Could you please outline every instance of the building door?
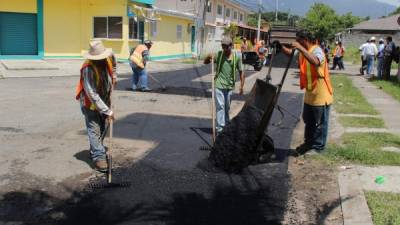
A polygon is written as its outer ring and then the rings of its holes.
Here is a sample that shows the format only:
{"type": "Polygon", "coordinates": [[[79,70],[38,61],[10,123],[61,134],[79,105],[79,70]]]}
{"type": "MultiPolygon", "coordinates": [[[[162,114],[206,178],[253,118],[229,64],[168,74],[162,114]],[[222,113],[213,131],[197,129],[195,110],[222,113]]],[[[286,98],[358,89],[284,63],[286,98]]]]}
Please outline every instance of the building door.
{"type": "Polygon", "coordinates": [[[0,12],[0,55],[37,55],[38,53],[37,23],[37,18],[36,14],[26,13],[16,13],[0,12]]]}
{"type": "Polygon", "coordinates": [[[192,26],[191,29],[191,51],[194,52],[195,52],[195,48],[196,36],[195,26],[192,26]]]}
{"type": "Polygon", "coordinates": [[[144,33],[145,26],[144,21],[141,21],[140,19],[139,24],[139,38],[141,41],[141,43],[144,43],[145,40],[143,39],[145,38],[144,33]]]}

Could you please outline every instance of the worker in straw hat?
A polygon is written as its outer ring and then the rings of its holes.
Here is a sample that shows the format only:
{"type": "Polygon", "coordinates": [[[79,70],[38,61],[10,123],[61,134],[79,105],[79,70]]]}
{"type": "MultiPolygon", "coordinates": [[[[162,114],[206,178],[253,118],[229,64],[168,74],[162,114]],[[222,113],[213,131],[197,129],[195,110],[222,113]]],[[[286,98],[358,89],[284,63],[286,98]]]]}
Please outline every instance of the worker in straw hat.
{"type": "Polygon", "coordinates": [[[85,119],[90,148],[90,155],[94,163],[95,168],[100,171],[106,171],[108,167],[106,157],[106,151],[103,142],[104,135],[106,131],[106,120],[110,120],[114,119],[114,113],[110,107],[111,104],[110,99],[112,88],[116,81],[116,63],[111,49],[105,48],[102,42],[98,40],[90,41],[88,52],[84,55],[85,61],[82,66],[80,80],[77,86],[76,93],[76,99],[80,101],[81,109],[85,119]]]}

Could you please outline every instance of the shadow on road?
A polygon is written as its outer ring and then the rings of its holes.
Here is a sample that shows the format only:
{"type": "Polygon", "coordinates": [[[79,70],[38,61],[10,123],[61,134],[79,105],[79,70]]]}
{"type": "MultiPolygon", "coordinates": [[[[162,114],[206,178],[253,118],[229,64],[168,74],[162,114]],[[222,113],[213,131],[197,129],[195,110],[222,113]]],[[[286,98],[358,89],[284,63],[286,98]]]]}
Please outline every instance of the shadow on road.
{"type": "MultiPolygon", "coordinates": [[[[111,225],[118,224],[157,225],[225,225],[240,225],[279,224],[284,218],[290,185],[290,176],[287,172],[288,168],[287,162],[262,164],[251,166],[240,174],[233,174],[208,172],[198,168],[198,163],[208,158],[209,152],[198,150],[205,142],[194,133],[192,129],[208,127],[211,123],[208,119],[140,113],[134,113],[114,122],[114,137],[123,139],[146,140],[156,143],[156,147],[144,158],[132,166],[116,168],[113,174],[114,180],[122,179],[131,182],[131,187],[116,189],[92,190],[85,192],[75,192],[67,199],[61,199],[47,194],[41,190],[32,190],[28,192],[11,192],[4,195],[0,202],[0,222],[19,222],[37,225],[54,224],[77,225],[82,224],[111,225]]],[[[291,136],[297,121],[289,117],[285,117],[280,126],[269,126],[269,134],[274,139],[276,148],[287,152],[290,147],[291,136]]],[[[282,93],[279,103],[295,115],[300,115],[301,103],[301,95],[293,93],[282,93]]],[[[275,112],[271,122],[277,123],[282,118],[275,112]]],[[[200,130],[205,139],[211,140],[211,135],[200,130]]],[[[81,158],[85,152],[81,152],[74,157],[81,158]]]]}
{"type": "Polygon", "coordinates": [[[93,163],[90,157],[90,150],[83,150],[79,152],[74,155],[74,157],[78,160],[85,162],[87,164],[93,169],[95,168],[93,163]]]}
{"type": "MultiPolygon", "coordinates": [[[[197,97],[204,97],[211,98],[211,82],[205,80],[204,76],[208,75],[211,71],[209,66],[205,66],[201,67],[197,67],[181,70],[166,72],[151,73],[151,76],[148,76],[149,87],[153,89],[152,93],[156,93],[166,95],[179,95],[197,97]],[[153,76],[156,79],[152,79],[153,76]]],[[[115,89],[121,91],[126,91],[131,92],[131,89],[132,80],[130,77],[119,80],[115,89]]],[[[232,97],[233,100],[245,100],[245,97],[234,93],[232,97]]],[[[245,71],[245,76],[248,77],[254,74],[256,71],[245,71]]],[[[139,92],[132,92],[136,94],[142,94],[139,92]]],[[[236,78],[239,80],[239,77],[236,78]]]]}

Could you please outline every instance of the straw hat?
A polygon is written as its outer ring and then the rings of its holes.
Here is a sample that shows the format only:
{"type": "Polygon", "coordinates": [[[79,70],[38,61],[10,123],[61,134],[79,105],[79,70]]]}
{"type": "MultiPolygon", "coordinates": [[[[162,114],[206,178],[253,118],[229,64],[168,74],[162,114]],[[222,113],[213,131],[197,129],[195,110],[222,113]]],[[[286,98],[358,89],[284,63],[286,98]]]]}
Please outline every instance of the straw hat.
{"type": "Polygon", "coordinates": [[[105,48],[101,40],[94,40],[89,43],[89,49],[87,53],[85,53],[83,57],[90,60],[100,60],[105,59],[110,56],[111,56],[112,52],[112,49],[110,48],[105,48]]]}

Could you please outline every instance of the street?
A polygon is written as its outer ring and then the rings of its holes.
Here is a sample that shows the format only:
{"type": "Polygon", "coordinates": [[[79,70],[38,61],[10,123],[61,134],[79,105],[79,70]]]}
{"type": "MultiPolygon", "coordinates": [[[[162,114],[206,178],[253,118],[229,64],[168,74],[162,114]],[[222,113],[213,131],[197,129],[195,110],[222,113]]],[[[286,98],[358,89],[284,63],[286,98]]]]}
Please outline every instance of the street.
{"type": "MultiPolygon", "coordinates": [[[[2,110],[0,115],[3,119],[0,126],[2,148],[0,160],[1,194],[0,221],[27,224],[279,224],[283,221],[289,190],[289,175],[287,171],[287,160],[252,166],[241,174],[229,174],[202,166],[210,153],[199,149],[211,143],[211,107],[210,76],[208,67],[195,67],[176,71],[153,73],[156,78],[166,86],[167,90],[163,90],[151,81],[150,86],[155,89],[152,93],[131,92],[126,90],[130,83],[129,74],[122,74],[113,97],[115,103],[116,119],[113,139],[115,168],[113,181],[128,181],[132,186],[124,188],[96,190],[88,189],[88,183],[101,182],[105,175],[93,171],[89,157],[88,143],[78,102],[74,100],[74,90],[78,77],[6,79],[0,80],[2,110]]],[[[290,148],[292,132],[297,122],[296,118],[286,115],[280,125],[270,125],[269,132],[275,142],[276,148],[283,152],[290,148]]],[[[293,76],[289,76],[278,104],[296,116],[300,115],[302,96],[297,90],[293,76]]],[[[256,79],[265,77],[266,69],[259,73],[246,71],[245,93],[249,92],[256,79]]],[[[246,98],[234,93],[231,113],[238,113],[246,98]]],[[[284,70],[275,69],[272,82],[277,83],[284,70]]],[[[274,113],[272,124],[277,124],[281,119],[279,113],[274,113]]]]}

